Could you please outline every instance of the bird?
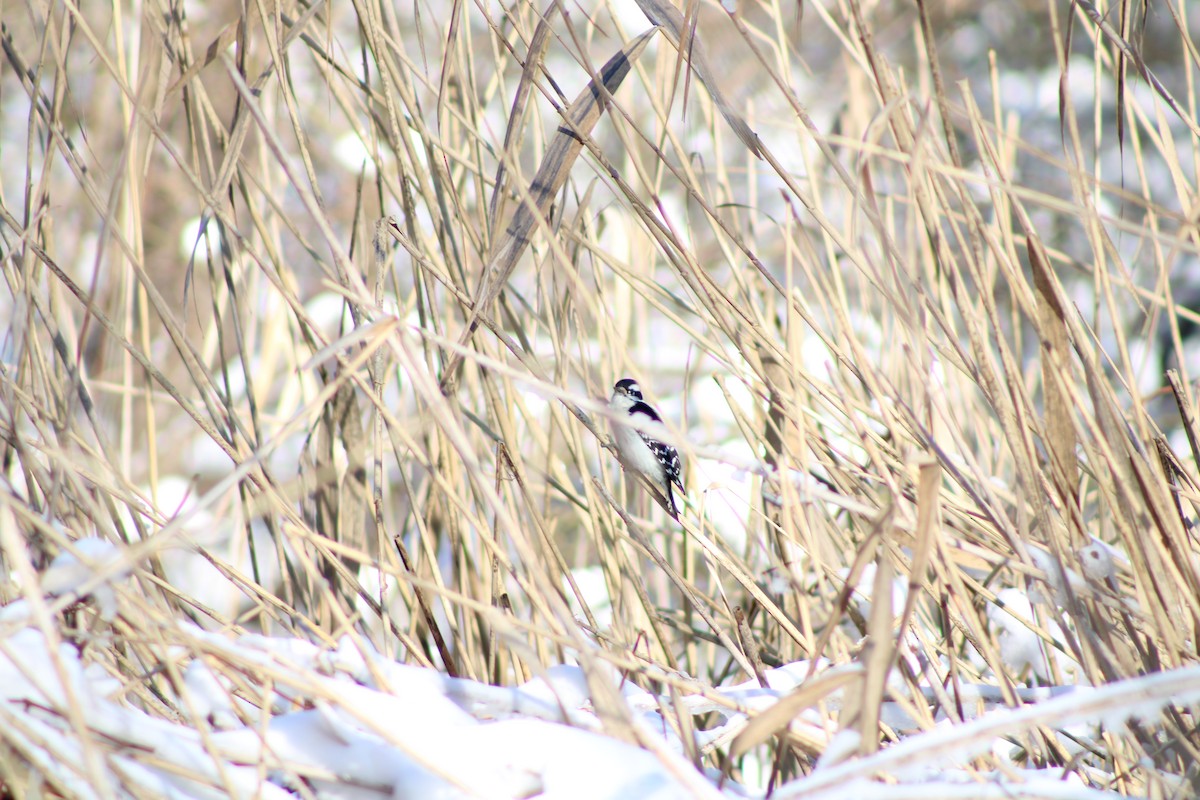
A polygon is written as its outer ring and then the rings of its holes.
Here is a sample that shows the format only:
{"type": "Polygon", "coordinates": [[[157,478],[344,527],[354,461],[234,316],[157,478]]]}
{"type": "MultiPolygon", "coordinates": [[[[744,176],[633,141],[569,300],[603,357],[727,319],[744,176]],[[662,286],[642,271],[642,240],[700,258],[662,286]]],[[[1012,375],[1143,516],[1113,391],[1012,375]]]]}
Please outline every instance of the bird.
{"type": "Polygon", "coordinates": [[[613,423],[618,458],[626,470],[631,470],[645,478],[658,495],[661,503],[672,518],[679,522],[679,514],[672,487],[677,486],[682,497],[687,495],[682,482],[682,463],[676,448],[636,428],[656,423],[661,425],[662,419],[653,407],[646,403],[639,384],[631,378],[624,378],[616,382],[609,405],[612,410],[627,417],[630,424],[613,423]]]}

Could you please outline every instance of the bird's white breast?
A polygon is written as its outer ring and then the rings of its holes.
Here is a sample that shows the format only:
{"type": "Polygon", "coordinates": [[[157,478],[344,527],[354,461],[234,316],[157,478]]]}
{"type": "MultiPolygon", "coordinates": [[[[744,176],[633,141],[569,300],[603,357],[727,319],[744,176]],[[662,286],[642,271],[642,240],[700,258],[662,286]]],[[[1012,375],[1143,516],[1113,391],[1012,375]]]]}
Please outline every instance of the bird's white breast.
{"type": "Polygon", "coordinates": [[[614,435],[619,450],[628,467],[645,474],[658,482],[664,482],[664,471],[662,466],[651,450],[645,443],[638,431],[628,425],[614,424],[614,435]]]}

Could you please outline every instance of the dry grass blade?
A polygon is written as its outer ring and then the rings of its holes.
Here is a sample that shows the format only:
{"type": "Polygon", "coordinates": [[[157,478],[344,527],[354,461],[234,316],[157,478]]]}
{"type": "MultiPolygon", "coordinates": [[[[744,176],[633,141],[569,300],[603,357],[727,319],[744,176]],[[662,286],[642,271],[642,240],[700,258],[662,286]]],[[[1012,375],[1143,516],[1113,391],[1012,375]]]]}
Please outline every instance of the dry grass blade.
{"type": "Polygon", "coordinates": [[[1123,721],[1131,717],[1142,717],[1174,701],[1193,702],[1200,697],[1200,670],[1193,669],[1167,675],[1152,675],[1130,679],[1087,694],[1085,698],[1067,696],[998,714],[992,719],[982,719],[956,726],[949,726],[917,736],[865,759],[829,767],[775,795],[782,798],[822,797],[818,792],[831,789],[850,776],[868,776],[878,771],[899,769],[923,763],[933,764],[953,754],[979,753],[996,737],[1011,735],[1045,724],[1060,726],[1087,720],[1123,721]]]}
{"type": "MultiPolygon", "coordinates": [[[[847,727],[857,724],[860,737],[859,754],[865,756],[878,751],[880,741],[880,724],[886,689],[895,659],[897,647],[892,636],[893,619],[892,590],[893,567],[886,543],[887,532],[876,544],[871,612],[868,622],[868,634],[859,656],[864,666],[862,689],[855,698],[854,709],[857,713],[857,720],[852,713],[849,719],[840,720],[847,727]]],[[[888,526],[889,522],[885,520],[882,525],[888,526]]]]}
{"type": "Polygon", "coordinates": [[[1196,642],[1200,640],[1200,428],[1195,407],[1200,308],[1194,8],[1096,4],[830,3],[794,6],[697,0],[481,3],[51,3],[6,3],[0,25],[0,565],[0,794],[99,797],[457,794],[619,799],[659,788],[682,795],[745,798],[922,795],[1186,797],[1200,781],[1196,642]],[[639,379],[688,469],[677,522],[626,477],[608,442],[608,392],[622,376],[639,379]]]}
{"type": "Polygon", "coordinates": [[[1070,376],[1070,347],[1064,310],[1061,304],[1057,280],[1051,272],[1045,256],[1038,244],[1030,238],[1027,248],[1038,298],[1038,329],[1040,333],[1042,374],[1045,409],[1045,421],[1048,438],[1047,445],[1059,494],[1072,526],[1073,538],[1078,547],[1082,545],[1082,532],[1079,527],[1078,469],[1075,455],[1077,442],[1070,398],[1064,393],[1063,384],[1070,376]]]}
{"type": "Polygon", "coordinates": [[[857,664],[828,671],[802,685],[773,704],[766,710],[752,717],[731,743],[729,755],[731,759],[736,759],[783,731],[798,717],[801,711],[815,706],[834,693],[862,680],[862,667],[857,664]]]}
{"type": "Polygon", "coordinates": [[[691,26],[687,25],[682,13],[668,0],[637,0],[639,7],[653,25],[660,26],[675,46],[681,59],[685,60],[700,79],[723,117],[744,145],[758,158],[763,158],[762,141],[728,99],[711,67],[706,47],[691,26]]]}
{"type": "Polygon", "coordinates": [[[926,579],[926,572],[930,565],[932,556],[936,549],[936,542],[940,532],[938,526],[941,513],[939,489],[943,474],[941,466],[935,461],[920,464],[916,498],[918,517],[914,533],[915,545],[912,555],[905,605],[900,616],[899,630],[906,631],[910,623],[926,579]]]}
{"type": "Polygon", "coordinates": [[[714,635],[737,662],[748,676],[756,674],[755,667],[724,629],[707,611],[701,598],[696,596],[692,587],[649,542],[638,526],[629,515],[620,508],[604,486],[597,482],[597,489],[604,498],[617,512],[625,524],[631,538],[647,552],[659,567],[690,601],[692,606],[707,624],[714,635]]]}
{"type": "Polygon", "coordinates": [[[1116,46],[1124,57],[1130,60],[1141,75],[1178,117],[1184,123],[1190,128],[1193,136],[1200,136],[1200,124],[1192,116],[1195,112],[1194,108],[1190,111],[1182,107],[1178,101],[1167,89],[1155,74],[1150,70],[1141,56],[1112,26],[1111,22],[1089,0],[1074,0],[1109,41],[1116,46]]]}
{"type": "MultiPolygon", "coordinates": [[[[546,214],[553,199],[564,185],[574,164],[611,97],[627,76],[634,61],[641,55],[656,29],[652,29],[645,32],[606,62],[600,72],[562,113],[563,123],[558,127],[529,187],[521,193],[521,202],[503,237],[497,240],[493,255],[485,266],[470,309],[466,328],[459,341],[462,346],[469,341],[479,324],[480,315],[487,312],[506,284],[513,269],[528,247],[535,229],[546,224],[546,214]]],[[[452,354],[444,372],[443,389],[450,392],[461,362],[461,355],[452,354]]]]}
{"type": "Polygon", "coordinates": [[[1191,401],[1191,395],[1185,389],[1181,383],[1178,372],[1174,370],[1168,370],[1166,374],[1178,409],[1194,463],[1200,463],[1200,428],[1197,424],[1195,410],[1196,406],[1191,401]]]}
{"type": "Polygon", "coordinates": [[[505,189],[508,165],[515,162],[518,155],[517,146],[526,122],[529,102],[535,91],[534,79],[542,67],[544,55],[552,40],[552,21],[561,9],[560,0],[551,0],[539,20],[525,56],[520,79],[509,112],[501,156],[498,161],[488,213],[488,219],[493,231],[497,228],[503,216],[504,204],[507,194],[505,189]]]}

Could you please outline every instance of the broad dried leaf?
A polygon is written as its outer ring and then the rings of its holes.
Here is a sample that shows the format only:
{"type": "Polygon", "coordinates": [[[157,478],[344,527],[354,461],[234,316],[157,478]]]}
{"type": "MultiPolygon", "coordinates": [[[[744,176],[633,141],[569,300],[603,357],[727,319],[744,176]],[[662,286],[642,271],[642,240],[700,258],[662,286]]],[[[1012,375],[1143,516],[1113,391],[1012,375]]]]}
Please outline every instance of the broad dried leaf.
{"type": "Polygon", "coordinates": [[[762,144],[758,136],[744,119],[734,108],[722,91],[710,66],[706,50],[692,27],[688,26],[681,12],[667,0],[637,0],[639,6],[650,22],[660,27],[681,53],[687,52],[687,58],[694,72],[704,85],[717,108],[738,137],[756,157],[762,158],[762,144]]]}
{"type": "Polygon", "coordinates": [[[876,563],[876,569],[872,588],[871,607],[867,641],[860,659],[866,667],[859,710],[860,753],[866,755],[875,752],[879,745],[879,726],[881,710],[888,676],[894,661],[895,648],[893,630],[892,582],[893,568],[886,543],[880,538],[876,563]]]}
{"type": "Polygon", "coordinates": [[[523,128],[529,101],[533,88],[533,77],[540,65],[551,38],[550,22],[561,8],[557,0],[552,0],[542,16],[531,40],[523,65],[522,73],[513,101],[505,134],[502,155],[497,166],[492,197],[489,206],[489,218],[493,231],[499,223],[502,207],[502,201],[506,194],[504,189],[507,164],[514,162],[517,157],[516,143],[523,128]]]}
{"type": "MultiPolygon", "coordinates": [[[[1059,489],[1061,497],[1074,508],[1078,508],[1078,467],[1076,457],[1077,441],[1070,398],[1063,392],[1062,385],[1070,380],[1069,340],[1064,307],[1057,293],[1056,280],[1037,244],[1031,238],[1027,246],[1038,298],[1038,326],[1041,343],[1041,360],[1048,450],[1051,455],[1052,475],[1060,482],[1059,489]]],[[[1068,518],[1073,519],[1078,515],[1070,514],[1068,518]]]]}
{"type": "MultiPolygon", "coordinates": [[[[584,141],[601,117],[605,102],[619,87],[631,69],[632,62],[640,56],[656,29],[649,29],[607,61],[598,76],[602,87],[593,79],[568,108],[563,112],[564,122],[558,129],[527,192],[483,273],[469,322],[458,344],[465,346],[478,326],[480,314],[485,313],[499,294],[520,257],[528,246],[539,220],[543,220],[554,197],[565,183],[575,161],[582,150],[584,141]]],[[[444,371],[443,388],[447,392],[456,375],[463,356],[455,353],[444,371]]]]}
{"type": "Polygon", "coordinates": [[[788,726],[802,711],[813,706],[829,695],[853,681],[860,680],[862,676],[862,668],[858,664],[829,670],[818,677],[806,681],[760,714],[755,715],[734,739],[730,747],[730,760],[735,760],[743,754],[763,743],[788,726]]]}

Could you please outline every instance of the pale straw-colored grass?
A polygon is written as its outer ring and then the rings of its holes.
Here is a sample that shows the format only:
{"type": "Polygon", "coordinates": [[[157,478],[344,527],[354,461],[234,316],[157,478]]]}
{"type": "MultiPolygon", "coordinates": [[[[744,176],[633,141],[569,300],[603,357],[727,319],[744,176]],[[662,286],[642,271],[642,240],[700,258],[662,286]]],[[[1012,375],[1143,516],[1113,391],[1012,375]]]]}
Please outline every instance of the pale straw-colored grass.
{"type": "MultiPolygon", "coordinates": [[[[1197,429],[1186,334],[1200,319],[1173,290],[1196,264],[1196,54],[1182,4],[1101,7],[1026,4],[1011,10],[1060,103],[1025,103],[1003,86],[1038,74],[1005,51],[968,53],[952,34],[975,26],[971,2],[957,12],[902,4],[744,4],[738,15],[691,3],[656,33],[632,5],[391,5],[353,4],[114,4],[5,5],[0,243],[5,318],[0,395],[4,601],[33,600],[35,626],[78,643],[125,686],[123,701],[176,720],[180,666],[201,657],[253,704],[272,675],[181,630],[182,618],[214,631],[295,635],[330,647],[343,637],[406,662],[499,685],[516,684],[572,658],[592,677],[593,705],[610,734],[637,738],[602,664],[655,691],[690,694],[805,658],[862,665],[839,712],[819,703],[846,682],[832,679],[693,758],[737,775],[757,764],[778,783],[808,773],[820,748],[786,725],[802,707],[822,708],[829,730],[859,730],[863,756],[899,736],[879,719],[884,701],[905,702],[918,728],[962,715],[959,685],[991,684],[1014,706],[1031,675],[1008,660],[994,620],[1002,588],[1039,598],[1029,629],[1076,665],[1050,682],[1102,684],[1195,663],[1200,607],[1195,538],[1197,429]],[[689,508],[675,527],[615,465],[603,399],[621,376],[639,377],[689,464],[689,508]],[[116,618],[41,596],[36,574],[73,541],[90,535],[124,547],[116,618]],[[217,606],[176,584],[169,564],[198,549],[236,598],[217,606]],[[612,598],[612,624],[599,620],[579,582],[595,567],[612,598]],[[671,40],[703,42],[709,72],[688,72],[671,40]],[[1120,551],[1114,572],[1084,571],[1097,539],[1120,551]],[[1157,341],[1179,356],[1169,381],[1146,349],[1157,341]],[[607,61],[624,51],[630,71],[595,91],[607,61]],[[1143,65],[1142,24],[1160,57],[1143,65]]],[[[1167,798],[1198,779],[1194,708],[1180,704],[1068,754],[1043,718],[1011,730],[1031,765],[1059,764],[1094,786],[1167,798]]],[[[4,733],[3,781],[18,795],[35,760],[4,733]]],[[[110,741],[77,720],[84,776],[100,771],[110,741]]],[[[706,720],[663,705],[684,734],[706,720]]]]}

